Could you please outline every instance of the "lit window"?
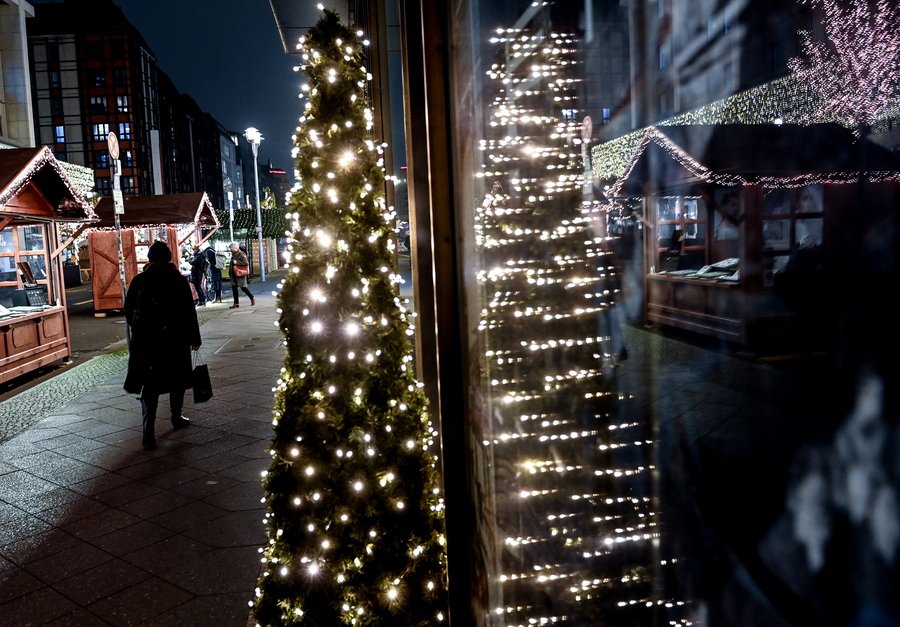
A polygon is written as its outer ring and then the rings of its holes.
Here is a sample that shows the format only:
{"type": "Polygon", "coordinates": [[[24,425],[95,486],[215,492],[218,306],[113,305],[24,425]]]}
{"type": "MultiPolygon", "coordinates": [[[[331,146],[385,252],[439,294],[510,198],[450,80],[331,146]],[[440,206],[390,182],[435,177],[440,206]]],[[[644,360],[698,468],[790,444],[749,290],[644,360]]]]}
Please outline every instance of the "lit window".
{"type": "Polygon", "coordinates": [[[116,97],[117,111],[121,113],[126,113],[130,111],[129,104],[129,100],[127,95],[121,95],[116,97]]]}
{"type": "Polygon", "coordinates": [[[92,124],[92,137],[93,141],[106,141],[109,133],[109,124],[105,123],[92,124]]]}
{"type": "Polygon", "coordinates": [[[119,132],[119,139],[132,139],[131,130],[131,124],[128,122],[122,122],[118,124],[119,132]]]}
{"type": "Polygon", "coordinates": [[[65,138],[65,127],[62,125],[58,125],[54,127],[55,143],[65,143],[66,139],[65,138]]]}

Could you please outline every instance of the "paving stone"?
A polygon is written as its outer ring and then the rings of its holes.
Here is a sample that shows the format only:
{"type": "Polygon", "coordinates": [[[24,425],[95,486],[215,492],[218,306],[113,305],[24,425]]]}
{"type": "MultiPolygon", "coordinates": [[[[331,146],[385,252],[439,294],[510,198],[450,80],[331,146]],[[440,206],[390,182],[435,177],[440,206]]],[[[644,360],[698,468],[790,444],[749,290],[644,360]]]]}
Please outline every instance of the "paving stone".
{"type": "Polygon", "coordinates": [[[104,620],[115,625],[138,625],[150,620],[193,598],[190,594],[156,577],[151,577],[92,604],[87,609],[104,620]]]}
{"type": "Polygon", "coordinates": [[[113,595],[152,576],[147,572],[121,560],[113,559],[72,577],[57,582],[54,588],[62,594],[82,606],[87,606],[95,602],[113,595]]]}
{"type": "Polygon", "coordinates": [[[4,625],[25,627],[43,625],[54,619],[77,610],[77,605],[49,587],[44,587],[6,603],[0,604],[0,614],[4,625]]]}

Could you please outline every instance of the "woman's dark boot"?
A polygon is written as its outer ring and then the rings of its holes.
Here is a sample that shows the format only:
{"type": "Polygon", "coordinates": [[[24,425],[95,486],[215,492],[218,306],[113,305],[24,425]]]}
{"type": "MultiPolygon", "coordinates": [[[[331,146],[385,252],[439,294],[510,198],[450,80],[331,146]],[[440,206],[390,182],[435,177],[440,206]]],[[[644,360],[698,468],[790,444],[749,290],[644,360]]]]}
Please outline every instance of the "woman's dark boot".
{"type": "Polygon", "coordinates": [[[156,448],[155,431],[155,417],[150,418],[144,417],[143,428],[142,446],[144,450],[152,450],[156,448]]]}
{"type": "Polygon", "coordinates": [[[155,400],[144,398],[142,394],[141,402],[142,410],[143,427],[142,446],[144,450],[152,450],[156,448],[155,430],[156,410],[158,403],[158,396],[155,400]]]}

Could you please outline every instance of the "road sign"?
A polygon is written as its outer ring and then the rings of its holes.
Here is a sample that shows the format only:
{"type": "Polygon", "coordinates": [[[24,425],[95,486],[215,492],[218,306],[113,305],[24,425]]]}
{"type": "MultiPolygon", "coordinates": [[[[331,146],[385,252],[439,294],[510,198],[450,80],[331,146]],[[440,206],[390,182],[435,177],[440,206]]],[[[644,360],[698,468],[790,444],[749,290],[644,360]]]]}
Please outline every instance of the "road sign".
{"type": "Polygon", "coordinates": [[[582,141],[587,142],[591,140],[593,127],[592,118],[586,115],[582,122],[581,127],[581,131],[582,141]]]}
{"type": "Polygon", "coordinates": [[[120,155],[118,139],[114,132],[109,132],[107,137],[108,147],[110,155],[113,160],[118,160],[120,155]]]}
{"type": "Polygon", "coordinates": [[[124,215],[124,203],[123,192],[119,189],[114,189],[112,193],[114,204],[114,210],[116,215],[124,215]]]}

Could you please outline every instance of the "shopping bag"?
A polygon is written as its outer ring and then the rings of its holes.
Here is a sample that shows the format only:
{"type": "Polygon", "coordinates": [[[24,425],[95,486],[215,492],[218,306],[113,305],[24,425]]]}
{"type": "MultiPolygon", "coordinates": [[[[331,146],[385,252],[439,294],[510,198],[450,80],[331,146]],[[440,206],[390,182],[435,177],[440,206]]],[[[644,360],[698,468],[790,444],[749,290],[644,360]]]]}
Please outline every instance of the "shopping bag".
{"type": "Polygon", "coordinates": [[[248,276],[250,271],[248,266],[235,265],[233,268],[233,274],[239,277],[248,276]]]}
{"type": "MultiPolygon", "coordinates": [[[[191,386],[193,390],[193,399],[194,403],[202,403],[208,401],[213,395],[211,382],[208,365],[204,363],[198,363],[194,362],[191,377],[191,386]]],[[[198,356],[197,361],[200,361],[198,356]]]]}

